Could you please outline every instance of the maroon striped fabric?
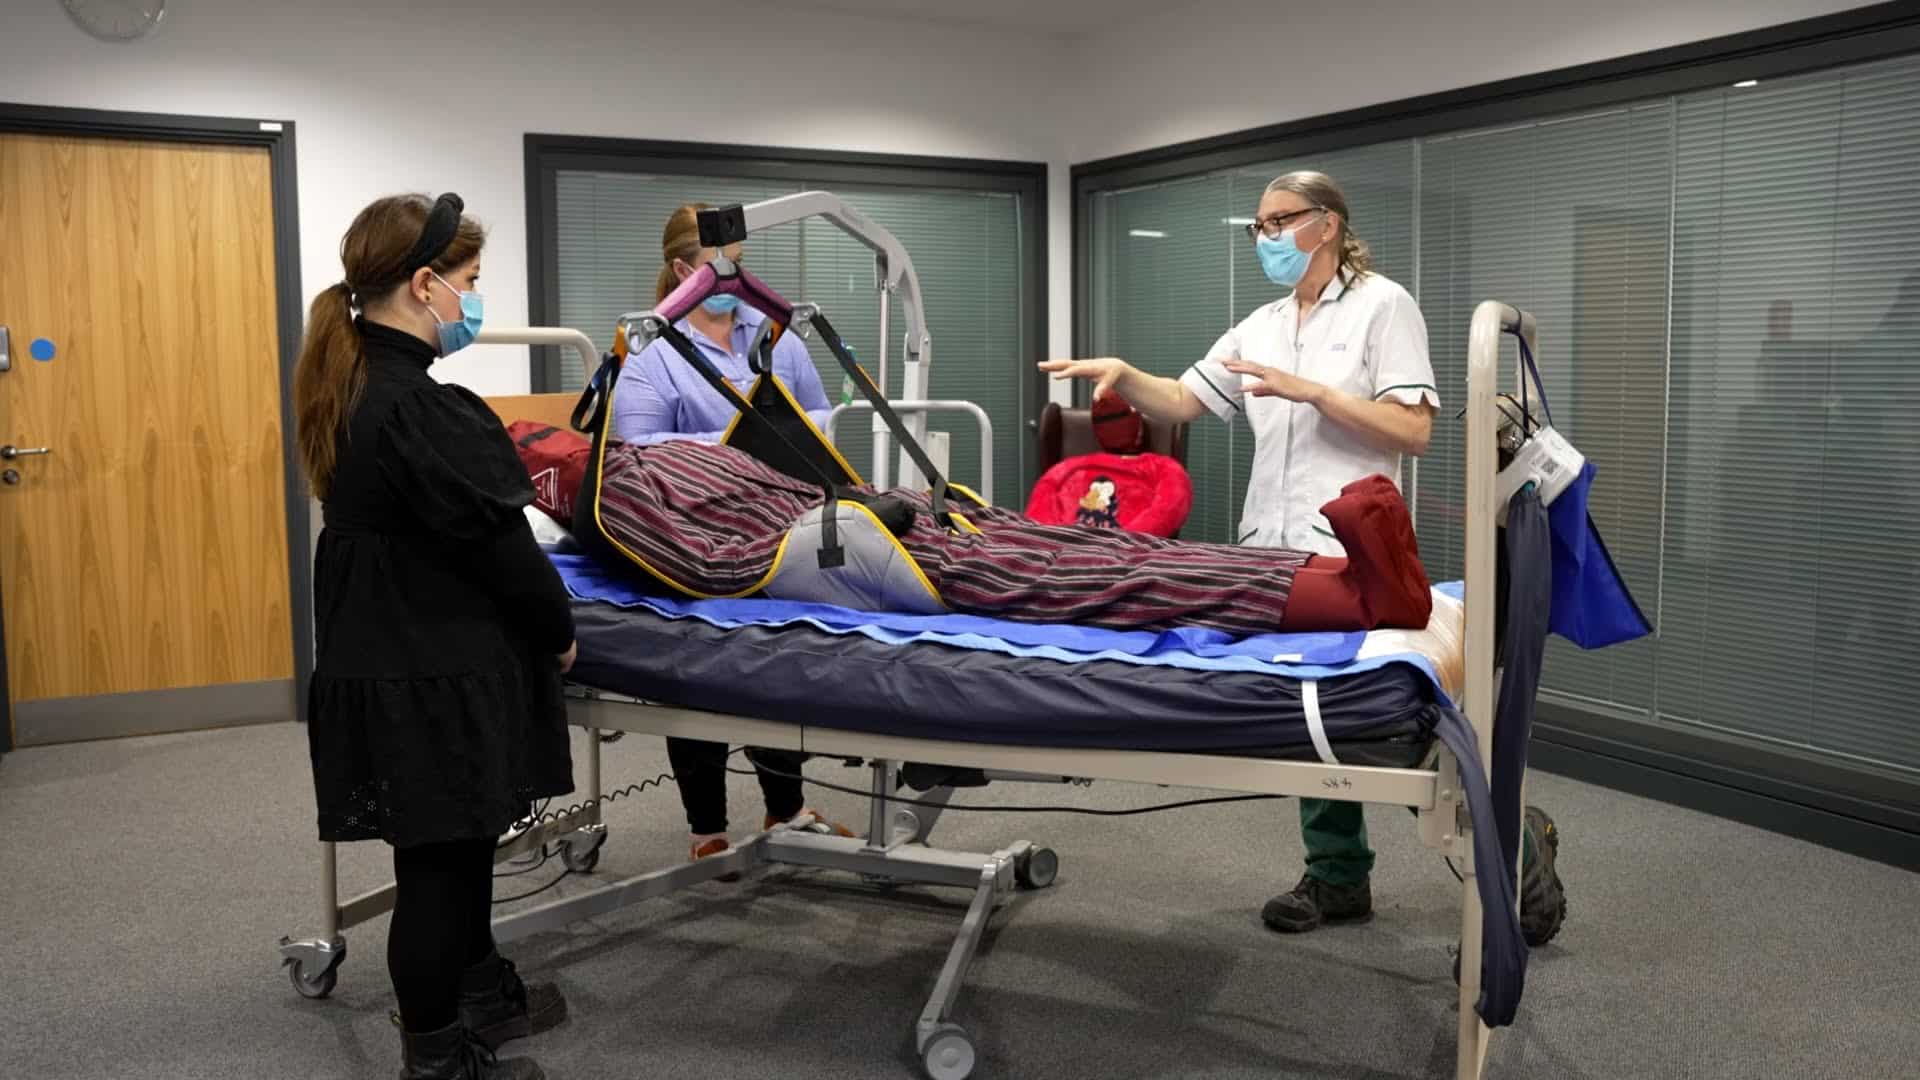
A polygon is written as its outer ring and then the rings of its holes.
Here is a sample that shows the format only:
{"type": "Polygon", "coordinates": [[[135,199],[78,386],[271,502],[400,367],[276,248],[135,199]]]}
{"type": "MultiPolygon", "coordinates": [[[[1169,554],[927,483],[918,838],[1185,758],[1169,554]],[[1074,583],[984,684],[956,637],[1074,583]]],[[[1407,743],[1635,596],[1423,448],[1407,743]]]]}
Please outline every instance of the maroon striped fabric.
{"type": "MultiPolygon", "coordinates": [[[[1278,630],[1295,572],[1308,560],[1308,553],[1183,542],[1114,530],[1036,524],[1010,509],[967,509],[980,534],[949,535],[923,512],[902,541],[952,610],[1024,621],[1069,623],[1125,630],[1163,630],[1190,625],[1246,635],[1278,630]]],[[[602,466],[601,522],[609,537],[656,572],[698,593],[729,596],[754,588],[766,575],[791,522],[821,501],[820,489],[793,479],[730,447],[677,439],[651,446],[610,445],[602,466]]],[[[891,493],[927,509],[925,496],[896,489],[891,493]]]]}

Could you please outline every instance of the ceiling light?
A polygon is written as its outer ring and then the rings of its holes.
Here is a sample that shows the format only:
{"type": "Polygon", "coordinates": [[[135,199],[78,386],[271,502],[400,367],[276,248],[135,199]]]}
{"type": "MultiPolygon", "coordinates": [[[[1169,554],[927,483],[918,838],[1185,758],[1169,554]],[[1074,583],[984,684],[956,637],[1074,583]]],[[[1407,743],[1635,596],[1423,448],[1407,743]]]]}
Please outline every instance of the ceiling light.
{"type": "Polygon", "coordinates": [[[1163,231],[1142,229],[1133,229],[1129,231],[1129,236],[1133,237],[1158,239],[1165,238],[1167,234],[1163,231]]]}
{"type": "Polygon", "coordinates": [[[1747,79],[1733,84],[1733,88],[1748,88],[1758,85],[1759,80],[1755,79],[1747,79]]]}
{"type": "Polygon", "coordinates": [[[1231,226],[1244,226],[1254,224],[1254,219],[1250,217],[1228,217],[1222,219],[1222,223],[1231,226]]]}

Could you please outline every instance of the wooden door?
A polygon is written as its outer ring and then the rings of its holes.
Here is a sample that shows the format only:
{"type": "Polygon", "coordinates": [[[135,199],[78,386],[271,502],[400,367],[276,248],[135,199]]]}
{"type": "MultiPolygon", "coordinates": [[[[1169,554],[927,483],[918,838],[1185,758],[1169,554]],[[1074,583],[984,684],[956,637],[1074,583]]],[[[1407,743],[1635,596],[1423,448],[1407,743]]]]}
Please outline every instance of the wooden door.
{"type": "Polygon", "coordinates": [[[22,134],[0,136],[0,324],[10,332],[12,363],[0,376],[0,446],[49,451],[0,461],[0,616],[4,617],[7,698],[15,745],[291,716],[293,676],[269,152],[265,149],[22,134]]]}

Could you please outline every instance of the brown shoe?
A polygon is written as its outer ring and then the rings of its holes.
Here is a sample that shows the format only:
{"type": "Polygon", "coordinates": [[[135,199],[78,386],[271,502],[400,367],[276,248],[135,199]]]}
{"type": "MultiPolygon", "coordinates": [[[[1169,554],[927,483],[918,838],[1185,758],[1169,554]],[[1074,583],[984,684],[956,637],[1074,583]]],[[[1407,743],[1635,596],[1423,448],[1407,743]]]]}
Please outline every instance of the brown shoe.
{"type": "MultiPolygon", "coordinates": [[[[695,862],[714,856],[723,854],[731,849],[730,843],[725,836],[716,836],[690,845],[689,862],[695,862]]],[[[720,875],[717,879],[724,882],[738,882],[742,876],[735,871],[720,875]]]]}

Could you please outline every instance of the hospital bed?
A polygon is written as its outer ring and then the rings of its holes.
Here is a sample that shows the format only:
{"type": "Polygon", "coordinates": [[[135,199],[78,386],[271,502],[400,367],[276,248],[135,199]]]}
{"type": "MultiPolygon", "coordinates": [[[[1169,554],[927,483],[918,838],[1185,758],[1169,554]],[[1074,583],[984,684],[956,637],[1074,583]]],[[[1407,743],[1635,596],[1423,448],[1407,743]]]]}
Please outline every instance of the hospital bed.
{"type": "MultiPolygon", "coordinates": [[[[954,787],[902,788],[905,762],[976,771],[973,780],[1061,783],[1114,781],[1269,796],[1326,797],[1410,807],[1424,843],[1449,857],[1462,876],[1456,1079],[1482,1076],[1491,1033],[1478,1017],[1483,925],[1478,875],[1518,872],[1477,860],[1458,756],[1433,742],[1441,707],[1456,703],[1471,729],[1461,749],[1490,771],[1494,725],[1495,401],[1502,334],[1535,339],[1532,316],[1492,301],[1474,312],[1469,343],[1464,579],[1454,600],[1439,597],[1429,630],[1375,632],[1342,667],[1291,678],[1257,662],[1195,670],[1113,658],[1082,658],[1066,671],[1057,651],[965,649],[941,637],[794,621],[704,618],[671,601],[576,600],[580,657],[570,689],[569,722],[588,730],[577,804],[548,812],[498,847],[502,861],[555,844],[568,871],[592,873],[608,836],[602,813],[601,741],[611,732],[685,737],[804,752],[864,766],[869,803],[864,838],[825,836],[795,824],[753,835],[722,855],[592,887],[495,920],[494,936],[504,944],[717,878],[783,864],[846,872],[872,882],[948,886],[972,891],[970,903],[913,1031],[926,1073],[935,1080],[965,1080],[975,1069],[975,1044],[953,1016],[962,981],[993,915],[1021,889],[1045,888],[1059,870],[1054,851],[1021,839],[989,852],[947,852],[929,842],[954,787]]],[[[902,412],[924,424],[929,348],[911,265],[886,233],[823,192],[746,207],[750,231],[817,213],[873,247],[883,310],[889,293],[909,312],[902,412]]],[[[344,930],[392,909],[392,885],[341,902],[332,845],[322,844],[320,936],[280,944],[294,987],[307,998],[330,994],[345,953],[344,930]]],[[[480,341],[570,347],[592,371],[598,357],[592,342],[577,330],[483,330],[480,341]]],[[[501,417],[565,424],[574,403],[571,394],[494,399],[501,417]]],[[[562,567],[575,597],[596,592],[590,567],[562,567]]],[[[885,431],[875,431],[875,476],[887,472],[885,431]]]]}

